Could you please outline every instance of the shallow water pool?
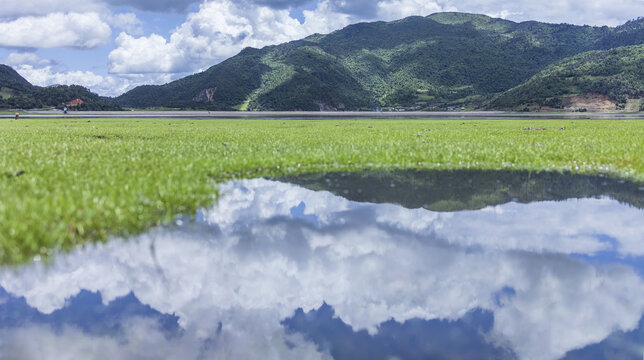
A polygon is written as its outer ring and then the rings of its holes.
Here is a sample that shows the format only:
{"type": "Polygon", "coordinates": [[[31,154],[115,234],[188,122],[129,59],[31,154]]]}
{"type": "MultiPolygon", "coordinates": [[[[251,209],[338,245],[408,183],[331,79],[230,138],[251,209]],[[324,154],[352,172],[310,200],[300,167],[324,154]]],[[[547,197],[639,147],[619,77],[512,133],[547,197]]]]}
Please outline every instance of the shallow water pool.
{"type": "Polygon", "coordinates": [[[115,239],[103,245],[90,246],[59,256],[50,265],[35,262],[19,268],[0,269],[0,358],[41,359],[113,358],[250,359],[417,359],[440,358],[475,359],[643,358],[644,346],[644,188],[638,184],[604,178],[547,173],[463,171],[445,172],[399,171],[346,174],[312,174],[295,178],[243,180],[222,184],[219,204],[198,214],[196,220],[178,219],[174,225],[154,230],[133,239],[115,239]]]}

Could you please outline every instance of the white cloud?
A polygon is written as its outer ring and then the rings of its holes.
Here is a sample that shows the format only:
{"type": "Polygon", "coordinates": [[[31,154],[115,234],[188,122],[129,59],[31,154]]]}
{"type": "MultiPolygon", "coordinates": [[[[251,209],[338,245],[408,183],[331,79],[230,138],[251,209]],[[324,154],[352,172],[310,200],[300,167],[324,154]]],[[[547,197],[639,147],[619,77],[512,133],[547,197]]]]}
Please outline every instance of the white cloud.
{"type": "Polygon", "coordinates": [[[108,22],[117,29],[121,29],[126,32],[133,35],[143,35],[143,23],[138,18],[135,13],[118,13],[116,14],[110,14],[108,17],[108,22]]]}
{"type": "Polygon", "coordinates": [[[495,18],[507,19],[512,16],[518,16],[522,14],[518,13],[514,13],[507,10],[501,10],[497,12],[489,12],[484,14],[486,15],[495,18]]]}
{"type": "Polygon", "coordinates": [[[442,5],[436,2],[420,0],[386,0],[382,1],[379,1],[377,6],[378,8],[377,13],[379,19],[388,21],[400,19],[409,16],[426,16],[436,12],[447,11],[455,11],[456,7],[448,5],[442,5]]]}
{"type": "Polygon", "coordinates": [[[161,84],[169,82],[172,79],[170,74],[158,74],[138,75],[126,77],[107,75],[108,76],[100,75],[90,71],[56,71],[55,67],[50,65],[44,66],[36,66],[25,63],[21,65],[16,65],[15,70],[22,76],[34,85],[42,86],[57,85],[80,85],[88,88],[97,94],[108,96],[115,96],[133,88],[133,87],[145,84],[161,84]]]}
{"type": "Polygon", "coordinates": [[[44,59],[38,56],[37,54],[29,52],[20,52],[18,53],[10,53],[8,57],[6,58],[5,63],[12,66],[27,65],[37,66],[37,67],[49,65],[53,63],[53,61],[49,59],[44,59]]]}
{"type": "Polygon", "coordinates": [[[91,12],[102,11],[106,8],[98,2],[93,0],[74,1],[64,0],[3,0],[0,9],[0,19],[13,19],[24,16],[38,16],[61,12],[91,12]]]}
{"type": "Polygon", "coordinates": [[[479,211],[465,211],[454,214],[442,214],[434,221],[430,223],[421,216],[416,223],[425,224],[425,228],[420,227],[416,230],[433,231],[440,235],[445,234],[445,238],[450,242],[464,246],[480,246],[501,250],[518,250],[536,252],[592,255],[600,251],[616,251],[622,256],[644,256],[644,244],[641,240],[642,236],[637,223],[644,220],[642,210],[624,208],[613,200],[605,198],[591,201],[568,200],[557,203],[557,216],[552,216],[552,204],[547,202],[526,205],[513,203],[492,207],[479,211]],[[601,240],[598,234],[604,238],[619,239],[616,245],[601,240]],[[578,213],[583,205],[585,215],[578,213]]]}
{"type": "Polygon", "coordinates": [[[365,328],[375,333],[378,324],[391,318],[401,321],[416,317],[426,319],[457,319],[476,307],[494,312],[494,333],[497,340],[509,344],[522,358],[555,359],[567,351],[604,340],[612,331],[635,329],[644,309],[644,283],[631,267],[619,265],[598,266],[566,256],[571,253],[595,254],[598,250],[610,250],[599,235],[613,236],[621,254],[640,254],[640,248],[626,246],[644,219],[644,211],[606,199],[589,199],[519,205],[508,204],[477,211],[447,214],[405,209],[395,205],[354,203],[326,192],[314,192],[295,186],[263,180],[248,180],[223,184],[218,205],[202,214],[203,222],[170,230],[157,229],[132,241],[114,241],[60,256],[54,264],[0,272],[0,285],[46,314],[65,306],[66,300],[82,289],[101,292],[105,304],[132,291],[139,300],[160,312],[178,315],[180,324],[189,333],[210,335],[221,321],[226,335],[247,342],[231,342],[228,351],[242,351],[253,339],[271,339],[261,344],[263,352],[278,351],[285,340],[279,322],[301,306],[305,311],[318,308],[324,301],[335,307],[337,316],[356,329],[365,328]],[[496,294],[505,287],[513,288],[516,294],[497,303],[496,294]],[[544,214],[560,211],[567,221],[552,220],[542,224],[544,214]]]}
{"type": "MultiPolygon", "coordinates": [[[[74,327],[66,326],[59,330],[45,325],[28,325],[18,329],[0,329],[0,353],[8,354],[19,359],[60,360],[71,360],[89,358],[97,360],[126,359],[261,359],[280,360],[284,359],[303,360],[330,360],[331,356],[317,351],[315,344],[305,341],[301,336],[285,334],[283,329],[278,326],[262,327],[262,322],[257,318],[249,319],[248,323],[260,327],[254,329],[230,328],[218,335],[212,334],[211,339],[204,339],[204,335],[189,330],[179,336],[167,338],[157,322],[141,317],[137,317],[128,320],[124,326],[122,338],[89,335],[74,327]],[[255,337],[244,337],[253,335],[253,330],[268,336],[263,339],[255,337]],[[289,340],[289,346],[284,342],[285,338],[289,340]]],[[[245,317],[257,316],[252,314],[241,314],[236,318],[242,324],[245,317]]],[[[272,324],[269,320],[264,324],[272,324]]]]}
{"type": "Polygon", "coordinates": [[[173,44],[168,43],[162,36],[155,34],[145,37],[136,38],[122,32],[116,39],[117,48],[109,54],[109,71],[112,73],[124,74],[131,73],[165,73],[186,71],[186,66],[182,62],[184,57],[181,51],[173,44]]]}
{"type": "Polygon", "coordinates": [[[530,1],[526,0],[516,1],[492,0],[493,1],[465,0],[460,1],[454,0],[449,3],[460,11],[502,15],[507,15],[508,20],[523,21],[533,20],[557,23],[568,23],[582,25],[619,25],[644,13],[644,1],[638,0],[576,0],[554,1],[530,1]]]}
{"type": "Polygon", "coordinates": [[[117,39],[117,48],[109,54],[109,68],[111,73],[135,73],[180,72],[198,69],[215,64],[237,53],[245,47],[258,47],[290,41],[317,32],[328,32],[351,23],[350,16],[333,12],[326,1],[320,2],[315,10],[304,11],[305,20],[302,24],[296,19],[291,17],[288,10],[277,10],[264,6],[256,6],[234,3],[228,0],[216,0],[203,3],[197,12],[190,13],[185,22],[174,31],[168,40],[157,34],[136,38],[122,33],[117,39]]]}
{"type": "Polygon", "coordinates": [[[111,30],[109,25],[102,20],[98,13],[79,13],[72,12],[68,13],[53,13],[43,16],[30,16],[22,17],[12,21],[0,22],[0,46],[24,48],[49,48],[62,47],[93,48],[109,41],[111,30]]]}
{"type": "Polygon", "coordinates": [[[305,19],[303,26],[306,35],[317,33],[325,34],[335,30],[340,29],[354,22],[358,22],[356,18],[341,12],[336,11],[334,7],[332,7],[328,1],[321,1],[315,10],[303,11],[305,19]]]}

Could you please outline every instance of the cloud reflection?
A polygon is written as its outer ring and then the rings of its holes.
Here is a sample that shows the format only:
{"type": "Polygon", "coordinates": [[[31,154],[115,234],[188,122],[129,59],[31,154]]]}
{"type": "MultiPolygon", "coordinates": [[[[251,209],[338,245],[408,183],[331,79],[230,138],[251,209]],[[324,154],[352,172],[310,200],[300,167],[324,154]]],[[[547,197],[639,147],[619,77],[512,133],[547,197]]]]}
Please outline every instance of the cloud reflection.
{"type": "MultiPolygon", "coordinates": [[[[185,335],[167,340],[155,336],[154,323],[138,322],[124,329],[132,348],[154,347],[160,351],[166,346],[201,348],[210,343],[214,352],[234,358],[322,358],[330,356],[324,349],[296,334],[286,332],[280,322],[301,308],[305,313],[320,308],[325,302],[333,306],[336,316],[355,330],[364,329],[375,335],[390,318],[400,323],[413,319],[456,321],[477,308],[494,314],[489,342],[504,344],[521,358],[552,359],[563,356],[566,352],[599,342],[617,330],[629,331],[636,328],[644,310],[644,283],[633,267],[619,261],[621,255],[641,256],[641,225],[644,221],[644,212],[607,198],[521,204],[511,203],[475,211],[437,213],[421,209],[411,210],[396,205],[355,203],[327,192],[316,192],[288,184],[259,179],[227,183],[221,187],[222,197],[215,207],[204,212],[197,224],[152,231],[132,241],[117,241],[88,247],[60,257],[49,267],[38,264],[20,269],[0,271],[0,285],[14,296],[23,296],[28,304],[46,315],[65,307],[69,299],[83,291],[100,292],[104,305],[130,293],[159,313],[175,315],[185,335]],[[569,255],[582,254],[591,258],[598,253],[615,252],[617,262],[601,265],[569,255]],[[604,241],[607,235],[615,242],[604,241]]],[[[22,327],[1,330],[4,341],[27,346],[35,337],[47,340],[46,325],[26,324],[22,327]]],[[[57,339],[50,344],[66,344],[59,337],[88,336],[72,328],[49,334],[57,339]]],[[[89,337],[95,349],[117,339],[89,337]]]]}

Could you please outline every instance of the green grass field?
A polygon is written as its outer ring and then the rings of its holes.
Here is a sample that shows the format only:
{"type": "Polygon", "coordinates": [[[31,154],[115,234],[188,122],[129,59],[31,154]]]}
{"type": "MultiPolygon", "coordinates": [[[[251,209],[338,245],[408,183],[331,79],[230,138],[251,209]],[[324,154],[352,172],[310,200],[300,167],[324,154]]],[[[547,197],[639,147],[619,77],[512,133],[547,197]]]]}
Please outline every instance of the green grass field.
{"type": "Polygon", "coordinates": [[[112,236],[126,236],[172,220],[178,214],[193,214],[196,209],[212,205],[216,199],[217,183],[231,179],[292,174],[306,172],[392,168],[458,169],[463,168],[491,169],[568,170],[578,173],[607,173],[611,176],[644,181],[644,120],[427,120],[260,120],[94,119],[25,120],[0,119],[0,264],[15,264],[25,262],[37,255],[46,258],[56,251],[67,250],[89,241],[100,241],[112,236]]]}

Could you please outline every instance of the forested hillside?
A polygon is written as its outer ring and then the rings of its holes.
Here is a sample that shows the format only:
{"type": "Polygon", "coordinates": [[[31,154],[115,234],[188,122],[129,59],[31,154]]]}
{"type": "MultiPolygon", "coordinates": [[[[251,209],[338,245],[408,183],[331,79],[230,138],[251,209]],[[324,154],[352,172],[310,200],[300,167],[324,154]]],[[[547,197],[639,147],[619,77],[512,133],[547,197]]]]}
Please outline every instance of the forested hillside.
{"type": "Polygon", "coordinates": [[[0,64],[0,109],[26,109],[56,107],[63,108],[65,103],[78,99],[82,100],[82,104],[75,106],[70,106],[69,110],[117,110],[121,108],[117,105],[113,104],[110,99],[104,98],[96,94],[81,86],[73,85],[69,86],[63,85],[58,85],[46,87],[33,86],[13,69],[8,66],[0,64]]]}
{"type": "Polygon", "coordinates": [[[582,105],[584,101],[590,105],[593,99],[596,107],[605,102],[607,107],[614,107],[606,110],[623,110],[631,101],[635,107],[628,110],[639,110],[644,104],[640,99],[644,96],[644,45],[617,48],[608,50],[586,52],[558,62],[548,67],[526,82],[504,93],[496,98],[490,103],[489,108],[521,109],[534,110],[541,107],[554,108],[566,108],[572,110],[589,110],[582,105]]]}
{"type": "Polygon", "coordinates": [[[480,15],[457,13],[441,13],[423,17],[411,17],[397,21],[355,24],[327,35],[314,35],[301,40],[261,49],[246,49],[239,54],[203,72],[160,86],[142,86],[120,96],[114,100],[124,107],[167,107],[224,110],[342,110],[374,109],[380,107],[410,107],[422,109],[444,109],[452,107],[487,108],[506,104],[500,94],[525,82],[550,65],[569,57],[592,50],[603,50],[644,43],[644,20],[633,21],[615,28],[540,23],[533,21],[518,23],[480,15]]]}

